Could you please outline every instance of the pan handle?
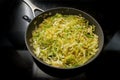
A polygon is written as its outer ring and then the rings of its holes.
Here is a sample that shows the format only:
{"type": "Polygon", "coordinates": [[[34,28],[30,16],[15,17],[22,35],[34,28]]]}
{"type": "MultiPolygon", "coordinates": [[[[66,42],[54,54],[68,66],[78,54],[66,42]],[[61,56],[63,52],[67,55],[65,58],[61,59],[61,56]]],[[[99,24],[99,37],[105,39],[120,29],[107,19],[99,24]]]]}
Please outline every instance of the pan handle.
{"type": "Polygon", "coordinates": [[[23,0],[23,2],[24,2],[31,8],[34,18],[35,16],[35,10],[40,10],[38,11],[45,12],[43,11],[45,10],[41,9],[35,5],[29,0],[23,0]]]}

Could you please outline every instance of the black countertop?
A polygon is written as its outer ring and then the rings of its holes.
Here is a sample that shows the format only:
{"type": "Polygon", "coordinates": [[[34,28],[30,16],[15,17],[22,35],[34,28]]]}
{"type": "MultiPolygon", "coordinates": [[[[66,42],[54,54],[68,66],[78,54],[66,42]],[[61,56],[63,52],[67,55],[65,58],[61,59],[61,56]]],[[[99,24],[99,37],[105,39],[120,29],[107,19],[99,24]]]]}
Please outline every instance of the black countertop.
{"type": "MultiPolygon", "coordinates": [[[[117,2],[109,3],[104,3],[104,1],[98,1],[94,0],[88,1],[89,0],[83,1],[50,1],[36,0],[32,0],[33,4],[34,4],[40,8],[45,10],[56,7],[71,7],[79,9],[84,11],[88,13],[96,19],[100,24],[103,30],[105,39],[105,42],[103,50],[100,55],[91,65],[86,73],[86,78],[83,80],[87,80],[92,79],[92,80],[101,79],[109,79],[110,77],[115,79],[119,78],[119,74],[118,74],[120,70],[119,68],[120,62],[119,64],[120,58],[120,27],[119,23],[120,15],[119,15],[117,2]],[[110,6],[113,5],[114,3],[114,6],[110,6]]],[[[38,80],[36,79],[45,80],[49,80],[48,77],[45,76],[41,77],[42,73],[41,74],[39,70],[38,73],[38,74],[33,71],[35,71],[34,68],[35,67],[32,59],[28,51],[27,50],[24,40],[24,36],[26,28],[29,23],[23,20],[22,17],[22,16],[26,14],[27,15],[31,18],[34,18],[30,9],[26,4],[21,1],[23,0],[11,0],[11,2],[8,0],[5,1],[0,1],[0,8],[2,11],[0,14],[1,14],[2,26],[1,25],[2,28],[0,32],[0,37],[1,35],[0,42],[0,50],[2,54],[3,57],[1,61],[2,61],[3,65],[1,69],[4,69],[3,74],[9,76],[9,79],[31,79],[38,80]],[[6,6],[7,6],[7,8],[3,7],[6,6]],[[17,78],[14,77],[16,76],[17,78]]],[[[36,15],[40,13],[41,12],[36,12],[36,15]]],[[[75,80],[78,80],[78,78],[75,78],[75,80]]],[[[6,79],[6,77],[3,78],[6,79]]]]}

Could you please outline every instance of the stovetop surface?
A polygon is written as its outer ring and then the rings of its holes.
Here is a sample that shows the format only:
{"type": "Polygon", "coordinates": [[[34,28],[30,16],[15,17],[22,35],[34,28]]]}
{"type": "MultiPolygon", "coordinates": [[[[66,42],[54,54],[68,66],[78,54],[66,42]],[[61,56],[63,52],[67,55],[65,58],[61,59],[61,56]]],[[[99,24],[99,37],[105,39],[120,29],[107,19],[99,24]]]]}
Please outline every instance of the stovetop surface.
{"type": "MultiPolygon", "coordinates": [[[[118,10],[118,5],[116,5],[117,2],[115,3],[113,2],[112,4],[108,3],[109,4],[104,3],[104,1],[98,1],[94,0],[88,1],[89,0],[83,1],[84,0],[78,1],[53,1],[33,0],[31,0],[33,4],[44,10],[46,10],[57,7],[70,7],[82,10],[88,13],[92,16],[98,21],[102,28],[104,33],[105,42],[104,43],[104,47],[99,57],[92,63],[90,67],[88,67],[88,71],[82,74],[82,78],[81,75],[73,78],[71,79],[65,79],[68,80],[86,80],[93,79],[91,80],[102,79],[109,79],[110,77],[115,79],[119,78],[119,74],[118,74],[120,70],[119,68],[120,62],[119,64],[120,58],[120,29],[119,20],[120,16],[118,10]],[[114,4],[115,4],[114,6],[110,6],[114,4]]],[[[2,4],[0,8],[3,12],[4,13],[1,13],[2,24],[4,24],[1,26],[4,26],[0,32],[1,37],[0,40],[0,51],[2,52],[3,56],[3,57],[2,61],[4,66],[3,65],[4,72],[3,70],[3,75],[5,75],[9,76],[10,79],[24,79],[45,80],[55,80],[57,79],[53,77],[48,75],[40,70],[35,64],[32,59],[32,58],[27,49],[25,44],[24,39],[25,31],[29,23],[22,19],[23,15],[27,15],[31,18],[33,18],[33,15],[30,8],[21,0],[11,0],[11,2],[9,2],[9,0],[4,1],[2,2],[1,0],[1,4],[2,4]],[[7,4],[8,8],[4,8],[3,5],[4,5],[7,4]],[[5,60],[4,58],[5,56],[5,60]]],[[[37,15],[41,12],[37,11],[36,10],[36,15],[37,15]]],[[[60,80],[62,79],[58,79],[56,80],[60,80]]]]}

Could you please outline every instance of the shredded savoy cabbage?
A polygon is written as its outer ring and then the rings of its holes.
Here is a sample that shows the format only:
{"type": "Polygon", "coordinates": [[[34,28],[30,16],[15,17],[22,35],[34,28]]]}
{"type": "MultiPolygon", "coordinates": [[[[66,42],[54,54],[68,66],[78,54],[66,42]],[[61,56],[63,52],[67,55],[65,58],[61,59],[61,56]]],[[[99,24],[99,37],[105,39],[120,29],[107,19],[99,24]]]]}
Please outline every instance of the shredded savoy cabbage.
{"type": "Polygon", "coordinates": [[[84,64],[85,63],[95,55],[98,50],[98,35],[97,35],[93,32],[95,31],[95,27],[94,25],[89,23],[89,21],[80,15],[63,15],[58,13],[53,16],[47,18],[43,20],[43,22],[39,24],[38,28],[37,28],[32,32],[32,36],[30,39],[31,45],[34,49],[34,54],[40,59],[44,62],[52,66],[62,68],[72,68],[77,67],[84,64]]]}

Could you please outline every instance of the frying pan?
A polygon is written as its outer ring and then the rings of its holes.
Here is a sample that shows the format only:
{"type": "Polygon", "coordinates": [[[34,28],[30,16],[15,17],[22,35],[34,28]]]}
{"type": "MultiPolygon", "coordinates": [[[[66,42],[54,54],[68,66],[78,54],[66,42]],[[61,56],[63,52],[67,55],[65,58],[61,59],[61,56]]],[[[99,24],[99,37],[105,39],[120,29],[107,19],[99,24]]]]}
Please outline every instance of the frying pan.
{"type": "Polygon", "coordinates": [[[95,59],[97,58],[97,57],[100,53],[103,47],[104,41],[104,35],[100,25],[99,24],[94,18],[85,12],[82,11],[77,9],[67,7],[63,7],[53,8],[46,11],[45,11],[41,9],[40,9],[34,5],[28,0],[24,0],[25,3],[30,7],[31,7],[31,9],[35,18],[32,20],[28,18],[30,17],[26,16],[22,17],[29,22],[31,23],[28,26],[27,31],[26,29],[25,41],[27,48],[29,51],[34,61],[40,69],[44,71],[46,73],[52,76],[57,77],[65,78],[74,76],[82,73],[87,69],[89,64],[95,59]],[[51,66],[45,63],[39,59],[34,55],[33,48],[34,47],[30,46],[30,44],[29,40],[32,36],[32,31],[36,28],[34,27],[38,27],[39,24],[42,23],[43,20],[48,17],[55,15],[57,13],[59,13],[65,15],[78,15],[80,14],[88,20],[89,20],[90,23],[95,25],[96,26],[95,33],[96,34],[98,35],[99,39],[99,43],[98,45],[99,49],[94,57],[84,64],[84,65],[73,68],[68,69],[58,68],[51,66]],[[43,12],[41,13],[37,16],[35,17],[34,11],[37,10],[39,10],[43,12]]]}

